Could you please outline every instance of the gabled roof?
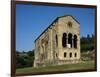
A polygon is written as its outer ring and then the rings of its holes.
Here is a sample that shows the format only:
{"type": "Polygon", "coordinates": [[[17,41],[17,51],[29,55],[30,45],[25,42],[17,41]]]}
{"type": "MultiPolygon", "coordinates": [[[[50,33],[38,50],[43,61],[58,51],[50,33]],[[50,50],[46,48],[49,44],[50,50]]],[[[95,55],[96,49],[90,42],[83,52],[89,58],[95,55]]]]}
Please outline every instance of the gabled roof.
{"type": "Polygon", "coordinates": [[[79,25],[80,23],[71,15],[65,15],[57,17],[60,18],[68,16],[72,17],[79,25]]]}
{"type": "Polygon", "coordinates": [[[55,19],[43,32],[38,36],[34,42],[36,42],[37,38],[38,40],[42,34],[52,26],[54,26],[53,23],[58,21],[58,19],[63,17],[70,16],[79,24],[81,24],[71,15],[62,15],[64,16],[60,16],[55,19]]]}

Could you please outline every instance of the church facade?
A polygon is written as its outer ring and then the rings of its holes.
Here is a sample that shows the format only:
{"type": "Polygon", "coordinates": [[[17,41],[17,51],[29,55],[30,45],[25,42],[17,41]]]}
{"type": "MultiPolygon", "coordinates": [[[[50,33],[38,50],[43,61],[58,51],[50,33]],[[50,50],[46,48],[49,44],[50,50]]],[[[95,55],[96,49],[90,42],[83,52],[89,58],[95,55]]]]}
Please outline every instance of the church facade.
{"type": "Polygon", "coordinates": [[[49,25],[49,27],[45,29],[35,41],[35,54],[34,67],[44,66],[53,65],[59,65],[64,64],[75,63],[79,62],[80,58],[80,24],[73,16],[69,15],[66,15],[58,17],[49,25]]]}

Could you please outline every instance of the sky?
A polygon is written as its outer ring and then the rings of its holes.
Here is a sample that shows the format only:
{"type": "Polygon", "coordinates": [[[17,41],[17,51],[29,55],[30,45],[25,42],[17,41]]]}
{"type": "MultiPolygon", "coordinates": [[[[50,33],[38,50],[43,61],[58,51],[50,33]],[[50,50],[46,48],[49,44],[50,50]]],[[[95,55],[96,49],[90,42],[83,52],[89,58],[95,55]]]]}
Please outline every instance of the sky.
{"type": "Polygon", "coordinates": [[[94,19],[95,9],[93,8],[83,8],[69,7],[47,6],[39,5],[23,4],[17,4],[16,7],[16,50],[21,52],[24,51],[29,51],[34,49],[34,44],[35,46],[34,40],[49,26],[57,17],[65,15],[72,15],[79,23],[80,21],[80,33],[81,37],[83,36],[87,36],[87,34],[94,34],[94,21],[95,17],[94,19]]]}

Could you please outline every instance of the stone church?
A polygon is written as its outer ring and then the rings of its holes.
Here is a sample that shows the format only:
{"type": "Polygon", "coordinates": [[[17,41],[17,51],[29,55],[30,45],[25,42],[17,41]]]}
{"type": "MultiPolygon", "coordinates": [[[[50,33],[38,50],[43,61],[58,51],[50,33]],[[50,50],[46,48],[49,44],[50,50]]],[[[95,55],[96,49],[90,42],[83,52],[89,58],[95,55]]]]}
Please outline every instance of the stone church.
{"type": "Polygon", "coordinates": [[[73,16],[69,15],[66,15],[58,17],[49,25],[50,26],[46,28],[35,41],[35,54],[34,67],[42,66],[55,65],[60,65],[64,64],[75,63],[79,62],[80,58],[80,24],[73,16]]]}

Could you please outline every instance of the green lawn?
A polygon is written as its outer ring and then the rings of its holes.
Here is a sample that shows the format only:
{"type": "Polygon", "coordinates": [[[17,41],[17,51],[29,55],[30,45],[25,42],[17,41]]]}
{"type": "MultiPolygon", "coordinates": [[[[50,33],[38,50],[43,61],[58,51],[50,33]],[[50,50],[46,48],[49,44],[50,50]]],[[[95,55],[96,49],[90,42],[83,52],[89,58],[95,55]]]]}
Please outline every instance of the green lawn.
{"type": "Polygon", "coordinates": [[[59,71],[69,71],[73,70],[72,71],[76,70],[80,70],[84,69],[82,70],[87,69],[95,69],[95,63],[92,61],[87,61],[89,62],[81,63],[73,64],[59,65],[55,66],[41,67],[37,68],[31,67],[24,68],[16,69],[16,74],[27,73],[33,73],[42,72],[46,72],[59,71]]]}

